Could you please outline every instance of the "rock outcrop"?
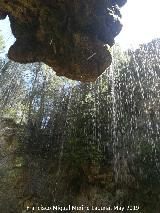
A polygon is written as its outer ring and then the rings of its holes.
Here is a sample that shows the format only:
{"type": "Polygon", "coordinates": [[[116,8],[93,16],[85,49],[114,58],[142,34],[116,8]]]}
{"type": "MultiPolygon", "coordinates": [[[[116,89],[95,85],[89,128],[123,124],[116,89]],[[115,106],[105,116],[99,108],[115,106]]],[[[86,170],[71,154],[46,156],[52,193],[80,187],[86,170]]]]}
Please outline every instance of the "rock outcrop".
{"type": "Polygon", "coordinates": [[[47,0],[16,0],[12,1],[4,0],[0,0],[0,19],[4,19],[8,15],[10,20],[12,32],[16,39],[16,42],[10,47],[8,55],[10,59],[22,63],[28,63],[42,61],[54,69],[59,76],[65,76],[73,80],[88,81],[95,81],[97,78],[106,68],[110,66],[112,59],[110,51],[110,47],[114,44],[114,39],[121,30],[122,26],[120,22],[121,15],[119,8],[124,5],[127,0],[47,0]]]}

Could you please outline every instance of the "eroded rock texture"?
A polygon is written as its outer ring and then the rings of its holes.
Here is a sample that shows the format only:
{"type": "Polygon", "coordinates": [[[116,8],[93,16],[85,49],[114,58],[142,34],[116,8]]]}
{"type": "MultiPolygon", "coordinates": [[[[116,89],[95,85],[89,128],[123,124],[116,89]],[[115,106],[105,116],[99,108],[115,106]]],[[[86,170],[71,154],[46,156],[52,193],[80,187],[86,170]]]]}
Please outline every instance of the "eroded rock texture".
{"type": "Polygon", "coordinates": [[[122,27],[120,20],[121,17],[119,8],[125,4],[126,0],[11,0],[0,0],[0,19],[4,19],[8,15],[11,23],[11,27],[13,34],[16,38],[16,42],[11,47],[8,54],[9,58],[20,63],[28,63],[41,61],[52,67],[59,76],[65,76],[71,79],[85,81],[95,81],[100,74],[110,65],[112,60],[110,51],[110,47],[114,44],[114,38],[120,31],[122,27]]]}

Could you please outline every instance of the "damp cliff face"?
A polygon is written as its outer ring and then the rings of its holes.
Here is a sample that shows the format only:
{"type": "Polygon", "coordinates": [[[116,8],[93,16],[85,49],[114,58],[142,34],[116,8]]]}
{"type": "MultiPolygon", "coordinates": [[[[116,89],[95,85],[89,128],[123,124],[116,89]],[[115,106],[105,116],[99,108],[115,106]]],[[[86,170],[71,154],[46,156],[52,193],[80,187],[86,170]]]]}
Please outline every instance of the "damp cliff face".
{"type": "Polygon", "coordinates": [[[0,0],[0,19],[4,19],[8,14],[11,24],[11,28],[16,41],[11,47],[8,54],[9,58],[20,63],[28,63],[42,61],[54,69],[59,76],[65,76],[73,80],[88,81],[95,81],[106,68],[110,66],[112,60],[110,51],[110,47],[114,44],[114,38],[118,35],[121,30],[122,26],[120,22],[120,10],[119,8],[125,4],[126,0],[115,0],[111,1],[107,0],[76,0],[16,0],[12,1],[0,0]]]}

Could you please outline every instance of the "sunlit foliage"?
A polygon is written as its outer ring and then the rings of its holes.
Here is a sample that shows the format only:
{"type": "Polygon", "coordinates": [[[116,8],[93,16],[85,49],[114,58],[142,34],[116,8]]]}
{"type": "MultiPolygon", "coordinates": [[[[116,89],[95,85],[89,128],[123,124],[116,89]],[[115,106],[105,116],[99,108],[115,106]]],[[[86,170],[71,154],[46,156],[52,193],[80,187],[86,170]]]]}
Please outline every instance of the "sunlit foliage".
{"type": "Polygon", "coordinates": [[[160,206],[159,196],[160,192],[160,152],[159,137],[160,115],[160,77],[159,56],[160,40],[155,40],[134,51],[130,50],[124,54],[117,46],[113,52],[114,57],[112,66],[94,83],[84,83],[69,81],[64,78],[58,78],[52,70],[40,63],[25,65],[21,65],[11,62],[2,62],[0,84],[1,82],[1,116],[2,120],[1,133],[2,143],[0,149],[0,158],[1,165],[0,170],[2,193],[6,190],[7,196],[1,199],[1,207],[7,213],[11,209],[15,209],[16,213],[33,206],[60,204],[64,206],[68,204],[100,205],[138,205],[142,213],[158,213],[160,206]],[[7,203],[9,207],[5,209],[7,203]]]}

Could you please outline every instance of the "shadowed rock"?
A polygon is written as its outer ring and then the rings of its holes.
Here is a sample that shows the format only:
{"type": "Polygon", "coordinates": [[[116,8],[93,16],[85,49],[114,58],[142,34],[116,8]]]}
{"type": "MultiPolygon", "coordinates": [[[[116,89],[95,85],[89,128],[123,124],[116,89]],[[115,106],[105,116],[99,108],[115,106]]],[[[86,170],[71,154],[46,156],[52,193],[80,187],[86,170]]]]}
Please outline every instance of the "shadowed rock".
{"type": "Polygon", "coordinates": [[[17,41],[10,47],[8,55],[10,59],[20,63],[43,62],[53,68],[59,76],[65,76],[73,80],[88,81],[95,81],[106,68],[110,66],[112,59],[110,51],[110,47],[114,44],[114,39],[121,30],[122,26],[120,22],[120,13],[119,8],[125,4],[126,0],[55,0],[13,0],[15,1],[0,0],[0,19],[4,19],[8,15],[11,23],[11,27],[13,34],[17,41]]]}

